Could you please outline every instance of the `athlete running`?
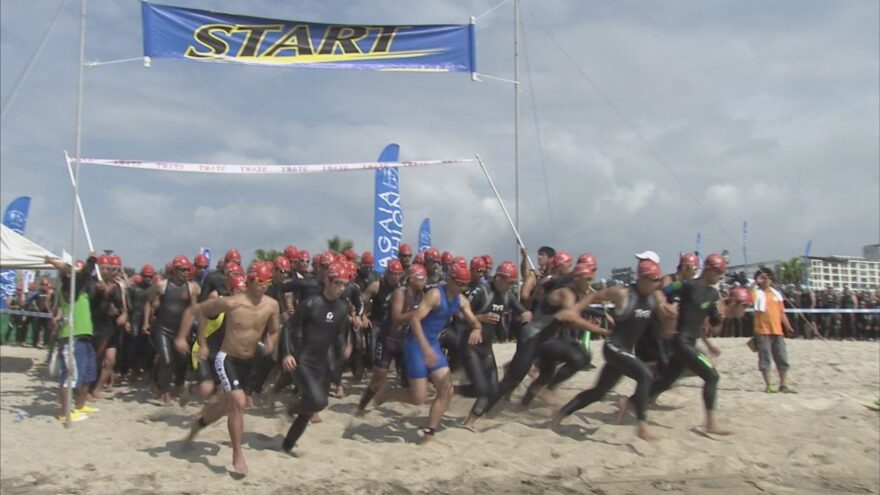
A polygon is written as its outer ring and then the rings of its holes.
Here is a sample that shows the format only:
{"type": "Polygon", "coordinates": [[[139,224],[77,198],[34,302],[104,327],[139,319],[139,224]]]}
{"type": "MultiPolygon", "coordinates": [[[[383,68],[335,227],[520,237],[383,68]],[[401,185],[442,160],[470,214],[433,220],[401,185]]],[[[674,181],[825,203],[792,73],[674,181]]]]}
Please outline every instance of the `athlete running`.
{"type": "Polygon", "coordinates": [[[462,338],[460,350],[462,365],[470,380],[470,384],[456,387],[456,393],[477,399],[463,426],[473,431],[477,419],[482,416],[490,398],[497,393],[498,385],[497,367],[492,345],[495,339],[502,333],[505,322],[515,316],[523,323],[528,323],[533,315],[521,305],[513,289],[519,277],[515,265],[508,260],[500,264],[490,285],[476,289],[471,295],[470,300],[471,308],[477,319],[482,325],[482,341],[472,345],[469,338],[462,338]]]}
{"type": "Polygon", "coordinates": [[[589,295],[577,303],[580,310],[594,301],[606,301],[614,304],[615,331],[605,342],[603,349],[605,363],[600,372],[595,386],[591,389],[581,392],[557,411],[552,420],[553,427],[559,425],[564,418],[604,397],[624,375],[636,380],[637,386],[633,399],[638,419],[637,434],[641,439],[652,440],[656,437],[649,431],[646,419],[646,411],[653,374],[645,363],[633,354],[634,347],[648,327],[653,316],[661,314],[668,318],[674,317],[674,309],[663,305],[662,295],[657,292],[661,285],[661,271],[659,265],[650,260],[641,260],[637,268],[637,281],[628,287],[614,286],[589,295]]]}
{"type": "Polygon", "coordinates": [[[427,425],[421,430],[425,443],[432,440],[450,400],[452,389],[450,369],[440,348],[438,337],[442,329],[448,324],[451,317],[461,311],[471,330],[467,340],[471,344],[479,344],[482,340],[482,327],[473,314],[467,301],[462,292],[471,279],[471,273],[464,265],[454,264],[445,284],[426,293],[411,320],[411,332],[407,337],[405,343],[405,356],[409,389],[403,389],[384,387],[376,394],[375,401],[377,405],[393,400],[419,405],[427,402],[428,392],[427,382],[429,377],[437,392],[430,409],[427,425]]]}
{"type": "Polygon", "coordinates": [[[320,293],[309,298],[298,305],[290,324],[285,327],[281,340],[280,356],[283,370],[292,373],[300,393],[300,399],[288,409],[288,413],[296,416],[283,440],[282,449],[288,452],[292,450],[308,425],[312,417],[327,406],[327,392],[331,376],[330,363],[327,358],[332,346],[339,346],[340,342],[339,336],[344,330],[348,315],[349,303],[341,297],[349,285],[351,274],[346,264],[334,263],[328,268],[326,276],[327,282],[320,293]],[[290,331],[297,331],[301,337],[301,341],[294,349],[291,345],[290,331]]]}
{"type": "MultiPolygon", "coordinates": [[[[728,265],[720,254],[711,254],[706,257],[700,277],[696,279],[676,281],[662,290],[666,296],[680,296],[676,333],[673,338],[674,353],[663,373],[652,383],[649,396],[651,401],[670,388],[686,368],[704,380],[703,401],[705,409],[705,427],[707,432],[720,435],[726,435],[732,433],[719,427],[716,422],[714,412],[717,388],[720,377],[709,358],[697,350],[695,345],[707,317],[711,326],[716,327],[722,323],[724,315],[719,311],[719,295],[714,287],[722,278],[728,265]]],[[[631,398],[630,403],[636,402],[631,398]]]]}
{"type": "MultiPolygon", "coordinates": [[[[671,328],[664,329],[660,327],[659,320],[654,318],[635,346],[635,355],[644,362],[648,364],[657,374],[662,374],[671,359],[673,352],[671,339],[676,321],[670,320],[665,323],[671,328]]],[[[676,273],[663,277],[662,286],[667,286],[677,281],[692,280],[700,264],[699,259],[694,253],[681,253],[676,273]]],[[[677,306],[681,299],[673,293],[667,302],[677,306]]]]}
{"type": "Polygon", "coordinates": [[[144,318],[142,327],[145,333],[150,334],[158,357],[156,383],[163,405],[171,405],[171,384],[181,385],[185,376],[187,361],[186,356],[176,351],[173,342],[177,335],[184,313],[188,307],[193,306],[201,295],[198,284],[185,280],[189,262],[185,256],[180,255],[173,258],[170,278],[152,285],[147,292],[147,301],[144,307],[144,318]],[[152,321],[153,307],[158,302],[159,306],[154,325],[152,321]]]}
{"type": "Polygon", "coordinates": [[[210,353],[205,332],[209,316],[223,313],[226,329],[221,348],[214,359],[214,368],[220,379],[223,395],[217,402],[207,404],[193,423],[187,442],[191,442],[201,429],[228,414],[228,427],[233,450],[233,465],[235,473],[244,476],[248,474],[248,468],[241,445],[243,430],[243,418],[246,401],[245,390],[257,349],[257,344],[268,325],[264,346],[271,353],[278,339],[279,327],[279,311],[277,302],[264,294],[271,280],[273,269],[269,262],[258,262],[250,266],[247,274],[248,286],[244,293],[228,297],[214,298],[198,305],[195,312],[199,322],[198,336],[200,348],[198,354],[200,359],[206,359],[210,353]]]}
{"type": "Polygon", "coordinates": [[[372,299],[370,315],[374,323],[374,328],[378,328],[373,354],[373,369],[371,381],[360,399],[357,415],[362,415],[373,396],[385,384],[391,360],[394,360],[400,373],[404,363],[404,354],[403,349],[406,335],[409,328],[408,322],[414,314],[420,303],[426,283],[426,270],[420,265],[412,265],[408,274],[406,286],[400,288],[399,284],[404,271],[398,260],[391,260],[381,280],[370,285],[365,293],[365,301],[368,296],[372,299]]]}

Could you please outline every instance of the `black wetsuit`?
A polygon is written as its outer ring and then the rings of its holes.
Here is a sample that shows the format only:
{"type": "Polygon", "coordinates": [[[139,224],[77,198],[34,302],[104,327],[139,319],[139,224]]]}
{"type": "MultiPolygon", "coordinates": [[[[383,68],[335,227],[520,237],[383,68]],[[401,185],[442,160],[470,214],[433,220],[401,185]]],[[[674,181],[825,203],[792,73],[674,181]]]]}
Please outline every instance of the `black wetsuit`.
{"type": "Polygon", "coordinates": [[[547,301],[550,292],[544,292],[544,298],[534,307],[532,320],[521,328],[518,336],[516,350],[503,378],[499,384],[497,393],[492,396],[485,408],[484,413],[489,412],[501,398],[510,394],[527,375],[533,363],[538,356],[542,345],[556,335],[559,325],[554,318],[554,314],[562,308],[550,305],[547,301]]]}
{"type": "MultiPolygon", "coordinates": [[[[347,318],[343,333],[340,337],[340,350],[344,348],[346,342],[350,342],[352,346],[348,362],[355,380],[360,381],[363,377],[365,369],[366,349],[366,341],[362,329],[355,330],[349,318],[347,318]]],[[[341,298],[348,302],[356,317],[361,317],[364,312],[364,307],[361,290],[357,284],[350,282],[341,298]]],[[[333,384],[338,386],[341,382],[343,372],[345,368],[346,362],[343,352],[336,352],[336,348],[331,348],[328,356],[333,364],[333,384]]]]}
{"type": "MultiPolygon", "coordinates": [[[[438,339],[441,347],[446,353],[447,361],[451,372],[455,371],[458,367],[460,363],[459,349],[460,347],[460,333],[462,328],[467,327],[457,313],[452,319],[450,324],[445,328],[441,332],[438,339]]],[[[470,302],[477,289],[485,289],[484,281],[481,279],[476,282],[472,282],[462,291],[462,295],[470,302]]],[[[426,284],[425,293],[430,289],[426,284]]]]}
{"type": "Polygon", "coordinates": [[[157,312],[155,321],[151,330],[154,347],[158,356],[157,385],[160,391],[167,392],[171,385],[173,376],[175,385],[181,385],[184,379],[188,361],[186,355],[178,352],[173,345],[184,313],[191,304],[191,297],[189,284],[185,282],[179,285],[167,279],[164,292],[159,296],[160,307],[157,312]]]}
{"type": "Polygon", "coordinates": [[[673,355],[663,373],[652,383],[650,397],[654,398],[670,388],[686,368],[704,380],[703,397],[705,407],[708,411],[714,409],[716,392],[720,376],[708,358],[696,349],[695,345],[707,315],[711,326],[718,325],[720,318],[716,304],[719,298],[717,290],[699,280],[678,281],[664,288],[664,293],[671,296],[676,294],[680,296],[677,332],[673,339],[673,355]]]}
{"type": "Polygon", "coordinates": [[[359,270],[355,279],[355,283],[358,285],[362,292],[373,282],[382,278],[380,275],[375,272],[371,271],[366,274],[363,273],[359,270]]]}
{"type": "Polygon", "coordinates": [[[101,354],[109,347],[117,347],[118,336],[116,334],[116,316],[120,313],[113,314],[117,308],[121,308],[121,297],[119,297],[117,292],[118,286],[114,284],[110,291],[106,291],[98,289],[95,291],[94,296],[90,298],[90,310],[92,315],[92,319],[94,335],[93,346],[99,359],[102,359],[101,354]]]}
{"type": "MultiPolygon", "coordinates": [[[[538,347],[536,363],[539,370],[539,376],[529,386],[522,399],[522,405],[528,405],[534,398],[536,393],[546,386],[550,391],[582,369],[586,369],[590,365],[591,355],[581,343],[577,336],[578,330],[566,328],[553,324],[549,328],[553,333],[538,347]]],[[[567,275],[558,279],[553,289],[554,291],[565,287],[564,283],[571,280],[567,275]]],[[[544,306],[543,314],[552,314],[562,308],[552,307],[545,301],[540,306],[544,306]]]]}
{"type": "Polygon", "coordinates": [[[561,408],[560,412],[566,416],[599,400],[607,394],[624,375],[636,380],[637,386],[633,399],[638,419],[644,421],[646,417],[646,412],[653,376],[647,365],[632,352],[650,325],[658,303],[653,294],[646,296],[640,294],[633,284],[628,289],[627,301],[620,307],[615,309],[615,332],[604,342],[603,355],[606,361],[601,370],[595,386],[578,394],[561,408]]]}
{"type": "Polygon", "coordinates": [[[224,297],[230,295],[227,278],[223,273],[218,270],[214,270],[209,272],[201,285],[201,290],[197,302],[200,303],[208,299],[211,292],[216,291],[220,297],[224,297]]]}
{"type": "MultiPolygon", "coordinates": [[[[647,329],[636,344],[635,349],[635,355],[644,362],[656,362],[656,366],[658,374],[662,374],[669,362],[673,354],[673,348],[672,341],[663,338],[663,332],[659,322],[655,315],[647,329]]],[[[668,300],[669,303],[677,305],[680,303],[680,297],[676,294],[672,294],[668,300]]],[[[678,275],[674,274],[671,276],[673,283],[679,280],[678,275]]]]}
{"type": "MultiPolygon", "coordinates": [[[[311,417],[327,406],[327,394],[331,369],[327,357],[331,347],[339,346],[339,337],[348,319],[349,302],[341,298],[330,302],[321,294],[312,297],[303,302],[297,307],[293,316],[291,326],[282,331],[281,346],[281,356],[295,355],[297,366],[293,373],[301,398],[289,409],[289,413],[297,415],[286,435],[282,445],[285,450],[291,450],[307,426],[311,417]],[[289,335],[285,335],[289,328],[301,329],[302,341],[296,349],[291,349],[289,335]]],[[[336,351],[341,354],[341,348],[336,351]]]]}
{"type": "Polygon", "coordinates": [[[472,291],[470,298],[471,308],[475,315],[490,313],[498,314],[501,318],[498,323],[482,323],[482,343],[474,345],[468,343],[470,333],[467,328],[459,328],[460,340],[460,352],[461,363],[470,380],[470,384],[460,386],[457,390],[463,396],[477,399],[471,411],[476,416],[482,416],[491,397],[497,393],[499,384],[495,357],[492,345],[502,330],[504,322],[527,311],[520,302],[518,297],[511,289],[503,293],[498,292],[493,285],[481,286],[472,291]]]}

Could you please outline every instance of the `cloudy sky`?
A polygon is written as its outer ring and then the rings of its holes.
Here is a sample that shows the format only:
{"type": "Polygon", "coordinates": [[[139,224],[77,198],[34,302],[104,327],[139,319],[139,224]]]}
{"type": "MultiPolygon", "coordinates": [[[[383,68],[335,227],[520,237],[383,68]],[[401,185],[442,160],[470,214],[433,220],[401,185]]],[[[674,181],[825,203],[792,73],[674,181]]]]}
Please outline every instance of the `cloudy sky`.
{"type": "MultiPolygon", "coordinates": [[[[593,252],[604,276],[615,266],[630,266],[634,251],[652,249],[660,253],[665,269],[674,269],[678,251],[693,250],[697,232],[701,232],[704,252],[730,249],[732,263],[742,262],[742,223],[747,220],[749,261],[780,259],[802,254],[807,240],[813,240],[813,254],[861,255],[861,246],[880,241],[880,13],[877,1],[741,1],[623,2],[523,0],[521,66],[520,217],[522,236],[532,251],[544,243],[576,253],[593,252]]],[[[148,68],[130,62],[85,70],[83,157],[226,163],[285,164],[373,161],[388,142],[400,143],[403,160],[483,157],[511,211],[514,206],[513,86],[502,81],[471,82],[467,75],[305,70],[157,60],[148,68]]],[[[277,177],[189,175],[82,167],[81,195],[96,247],[117,250],[127,265],[162,262],[179,253],[191,255],[203,244],[218,252],[235,245],[246,255],[258,248],[283,248],[287,243],[319,251],[334,234],[352,239],[358,252],[372,247],[372,172],[277,177]]],[[[0,200],[3,206],[20,194],[33,197],[26,235],[57,252],[70,245],[72,193],[62,154],[74,148],[79,1],[69,0],[20,91],[13,92],[61,0],[2,1],[0,33],[0,83],[5,115],[2,122],[0,200]]],[[[473,164],[401,171],[405,240],[415,245],[421,219],[431,217],[435,245],[466,257],[487,252],[500,259],[514,256],[514,238],[485,179],[473,164]]],[[[176,0],[175,5],[259,16],[322,22],[381,24],[463,23],[497,5],[496,0],[348,1],[176,0]]],[[[142,56],[140,6],[137,0],[90,2],[87,19],[86,60],[107,61],[142,56]]],[[[513,78],[512,1],[478,20],[476,61],[482,74],[513,78]]],[[[78,237],[77,256],[84,254],[84,237],[78,237]]]]}

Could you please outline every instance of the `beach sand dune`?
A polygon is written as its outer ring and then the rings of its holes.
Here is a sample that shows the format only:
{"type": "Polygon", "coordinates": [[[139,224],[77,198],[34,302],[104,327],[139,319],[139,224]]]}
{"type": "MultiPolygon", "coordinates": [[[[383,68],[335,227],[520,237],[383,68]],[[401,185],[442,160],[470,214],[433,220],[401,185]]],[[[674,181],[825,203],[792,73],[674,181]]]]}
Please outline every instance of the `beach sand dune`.
{"type": "MultiPolygon", "coordinates": [[[[721,375],[718,405],[718,420],[736,433],[728,437],[713,437],[702,432],[701,380],[691,376],[662,396],[648,418],[660,440],[651,444],[635,437],[632,416],[622,425],[615,424],[617,399],[632,392],[635,383],[625,378],[603,401],[572,415],[555,431],[548,427],[553,408],[537,400],[527,411],[516,405],[522,390],[478,424],[478,434],[459,427],[473,401],[456,396],[434,445],[419,446],[417,428],[424,423],[428,408],[389,403],[373,409],[363,418],[352,417],[362,385],[351,384],[345,399],[331,399],[322,423],[310,425],[292,457],[280,451],[279,417],[267,406],[246,412],[244,444],[251,475],[238,481],[230,474],[231,452],[225,420],[208,427],[188,450],[181,441],[200,403],[164,408],[150,398],[145,385],[118,387],[95,405],[100,411],[67,431],[57,420],[57,386],[45,373],[45,352],[29,348],[0,348],[0,491],[5,494],[110,493],[349,493],[361,494],[474,493],[701,494],[783,494],[880,493],[880,415],[873,403],[880,398],[880,343],[788,340],[793,380],[799,394],[765,394],[754,356],[741,339],[715,339],[723,354],[715,361],[721,375]]],[[[557,393],[562,401],[593,384],[598,370],[580,372],[557,393]]],[[[505,363],[513,353],[512,344],[496,345],[498,363],[505,363]]],[[[601,343],[594,343],[594,363],[602,366],[601,343]]]]}

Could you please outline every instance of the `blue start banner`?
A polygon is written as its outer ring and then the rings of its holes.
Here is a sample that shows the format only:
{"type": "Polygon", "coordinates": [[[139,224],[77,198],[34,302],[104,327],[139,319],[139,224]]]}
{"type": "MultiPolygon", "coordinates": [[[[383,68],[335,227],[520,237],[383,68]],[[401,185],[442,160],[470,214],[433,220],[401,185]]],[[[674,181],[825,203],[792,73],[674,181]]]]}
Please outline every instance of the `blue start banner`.
{"type": "Polygon", "coordinates": [[[431,234],[430,219],[426,217],[422,222],[420,227],[419,234],[419,245],[418,252],[423,252],[430,248],[432,244],[431,234]]]}
{"type": "MultiPolygon", "coordinates": [[[[28,196],[21,196],[10,202],[6,209],[1,222],[7,227],[19,234],[23,236],[27,221],[31,198],[28,196]]],[[[15,290],[16,272],[13,270],[2,270],[0,273],[0,309],[6,309],[7,305],[7,299],[14,296],[15,290]]]]}
{"type": "MultiPolygon", "coordinates": [[[[397,258],[403,230],[403,212],[400,200],[399,181],[399,168],[388,168],[375,170],[375,206],[374,245],[373,249],[374,259],[374,272],[383,273],[389,261],[397,258]]],[[[399,144],[389,144],[380,155],[378,162],[396,162],[399,158],[399,144]]]]}
{"type": "Polygon", "coordinates": [[[149,57],[309,68],[447,72],[476,72],[474,25],[387,25],[383,26],[328,24],[251,17],[160,5],[142,2],[144,55],[149,57]]]}

